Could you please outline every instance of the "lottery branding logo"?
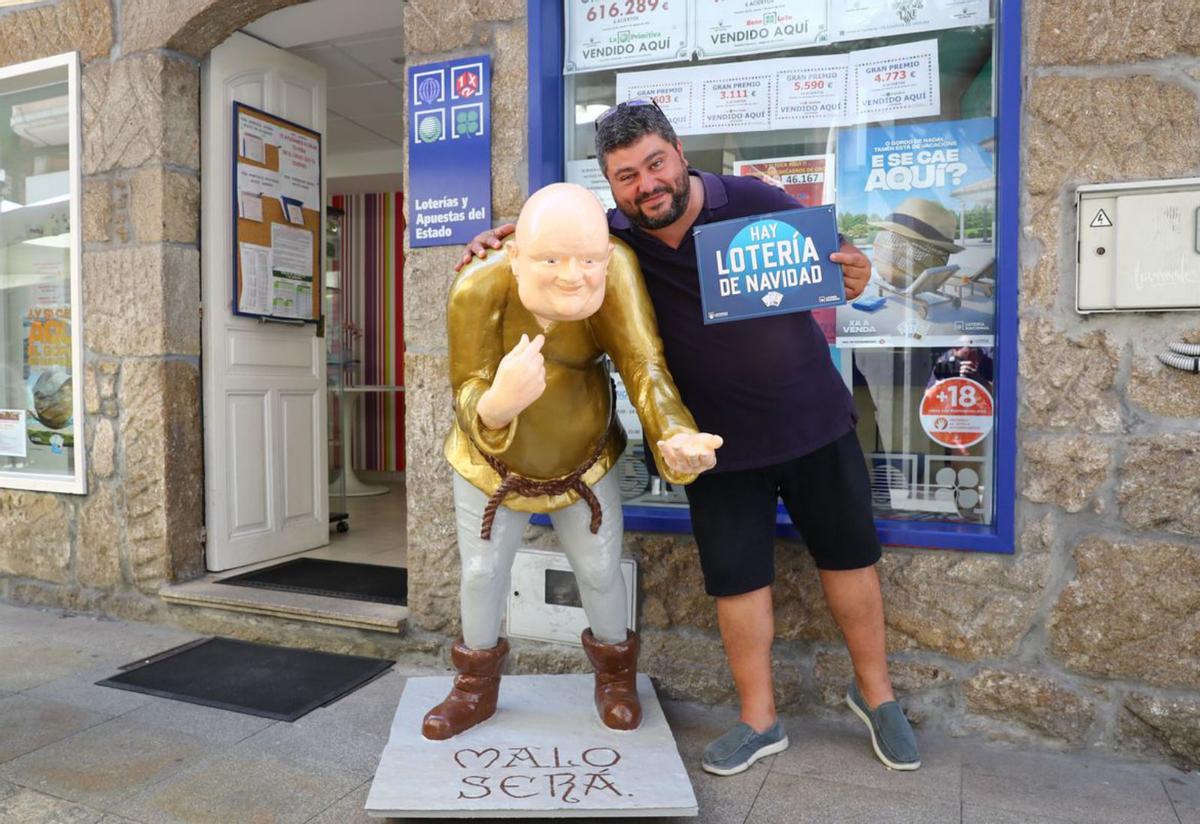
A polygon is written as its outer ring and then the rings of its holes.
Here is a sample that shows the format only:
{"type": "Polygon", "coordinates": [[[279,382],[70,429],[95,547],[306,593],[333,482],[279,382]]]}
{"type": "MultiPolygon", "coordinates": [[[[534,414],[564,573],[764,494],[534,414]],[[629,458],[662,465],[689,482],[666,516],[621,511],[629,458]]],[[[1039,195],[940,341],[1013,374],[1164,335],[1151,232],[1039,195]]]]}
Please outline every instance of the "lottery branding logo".
{"type": "Polygon", "coordinates": [[[456,76],[455,83],[455,88],[457,96],[462,97],[472,97],[480,90],[480,79],[479,74],[473,71],[463,71],[456,76]]]}
{"type": "Polygon", "coordinates": [[[443,130],[441,120],[437,115],[429,114],[424,116],[419,120],[418,131],[418,136],[421,142],[426,143],[436,142],[442,138],[443,130]]]}
{"type": "Polygon", "coordinates": [[[454,138],[469,137],[477,136],[482,133],[482,107],[476,104],[454,109],[453,120],[454,138]]]}
{"type": "Polygon", "coordinates": [[[428,75],[420,80],[417,88],[419,101],[423,104],[427,104],[436,102],[442,99],[442,79],[437,75],[428,75]]]}

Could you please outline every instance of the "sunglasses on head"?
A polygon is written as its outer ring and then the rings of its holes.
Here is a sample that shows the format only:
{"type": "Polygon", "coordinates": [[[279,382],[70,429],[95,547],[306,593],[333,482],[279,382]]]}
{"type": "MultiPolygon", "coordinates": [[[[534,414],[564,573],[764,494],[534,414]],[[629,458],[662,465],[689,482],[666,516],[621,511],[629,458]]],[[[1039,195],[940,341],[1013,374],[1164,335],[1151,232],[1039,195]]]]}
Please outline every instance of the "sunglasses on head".
{"type": "Polygon", "coordinates": [[[623,108],[634,108],[644,106],[652,106],[662,114],[662,109],[656,101],[652,99],[635,98],[630,100],[619,103],[607,109],[596,118],[594,122],[595,128],[598,130],[600,124],[611,115],[623,108]]]}

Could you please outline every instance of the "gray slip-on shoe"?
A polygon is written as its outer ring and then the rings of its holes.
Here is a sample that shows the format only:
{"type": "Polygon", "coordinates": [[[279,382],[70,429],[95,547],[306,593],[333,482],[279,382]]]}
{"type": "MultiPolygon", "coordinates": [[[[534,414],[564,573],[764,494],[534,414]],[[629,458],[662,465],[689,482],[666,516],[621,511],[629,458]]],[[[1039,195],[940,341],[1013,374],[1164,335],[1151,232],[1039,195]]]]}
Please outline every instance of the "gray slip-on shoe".
{"type": "Polygon", "coordinates": [[[725,776],[741,773],[761,758],[784,751],[790,745],[780,721],[778,720],[763,733],[758,733],[746,723],[740,722],[705,748],[701,767],[708,773],[725,776]]]}
{"type": "Polygon", "coordinates": [[[852,681],[846,696],[846,701],[851,710],[868,726],[874,751],[881,762],[893,770],[909,771],[918,769],[921,765],[920,757],[914,733],[898,702],[893,700],[881,704],[872,711],[858,689],[856,682],[852,681]]]}

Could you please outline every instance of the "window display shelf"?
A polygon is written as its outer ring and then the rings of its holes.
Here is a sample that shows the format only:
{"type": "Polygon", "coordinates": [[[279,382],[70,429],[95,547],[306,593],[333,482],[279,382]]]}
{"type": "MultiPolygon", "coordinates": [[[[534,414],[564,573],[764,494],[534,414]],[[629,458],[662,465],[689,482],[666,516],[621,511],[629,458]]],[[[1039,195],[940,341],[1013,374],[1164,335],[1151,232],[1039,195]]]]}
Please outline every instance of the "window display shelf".
{"type": "Polygon", "coordinates": [[[17,205],[6,201],[0,215],[0,246],[9,246],[22,242],[50,237],[65,236],[69,242],[69,221],[70,199],[68,194],[56,198],[27,205],[17,205]]]}

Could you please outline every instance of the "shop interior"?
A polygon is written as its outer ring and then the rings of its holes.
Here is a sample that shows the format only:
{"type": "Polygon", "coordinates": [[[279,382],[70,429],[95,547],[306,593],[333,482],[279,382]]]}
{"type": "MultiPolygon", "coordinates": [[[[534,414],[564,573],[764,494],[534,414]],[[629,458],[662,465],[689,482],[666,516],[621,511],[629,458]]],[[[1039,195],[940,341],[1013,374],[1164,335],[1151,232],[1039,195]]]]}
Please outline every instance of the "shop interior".
{"type": "Polygon", "coordinates": [[[353,15],[337,0],[318,0],[269,14],[245,28],[244,32],[324,67],[327,79],[325,282],[323,307],[328,389],[329,543],[302,556],[393,567],[406,565],[402,269],[404,258],[402,174],[404,135],[402,122],[404,53],[402,22],[389,3],[367,2],[353,15]]]}

